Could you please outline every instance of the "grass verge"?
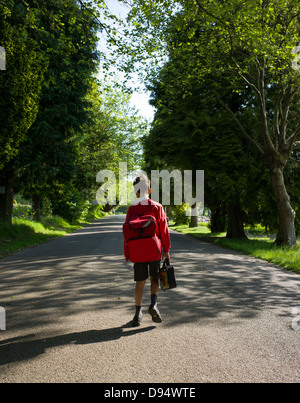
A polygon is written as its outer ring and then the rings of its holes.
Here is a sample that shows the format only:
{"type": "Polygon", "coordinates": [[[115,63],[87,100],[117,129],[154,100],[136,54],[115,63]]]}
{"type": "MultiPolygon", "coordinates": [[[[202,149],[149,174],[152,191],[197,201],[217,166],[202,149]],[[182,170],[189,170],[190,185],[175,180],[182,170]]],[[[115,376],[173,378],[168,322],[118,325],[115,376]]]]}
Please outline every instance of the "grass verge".
{"type": "MultiPolygon", "coordinates": [[[[0,258],[7,256],[14,252],[24,249],[31,246],[34,246],[65,235],[83,227],[83,225],[88,224],[92,220],[82,220],[75,223],[71,224],[59,216],[53,216],[49,217],[42,217],[41,222],[38,222],[27,219],[13,218],[13,226],[4,222],[0,222],[0,258]]],[[[99,216],[92,218],[101,218],[99,216]]]]}
{"type": "Polygon", "coordinates": [[[265,260],[269,262],[274,263],[286,269],[296,272],[300,274],[300,244],[299,240],[295,247],[279,247],[274,244],[274,240],[270,239],[270,237],[263,235],[260,227],[253,231],[249,230],[249,239],[243,240],[239,240],[227,239],[225,233],[211,233],[207,225],[208,224],[200,224],[199,228],[190,228],[186,225],[170,226],[171,229],[199,238],[207,242],[212,242],[224,247],[242,252],[248,255],[265,260]]]}

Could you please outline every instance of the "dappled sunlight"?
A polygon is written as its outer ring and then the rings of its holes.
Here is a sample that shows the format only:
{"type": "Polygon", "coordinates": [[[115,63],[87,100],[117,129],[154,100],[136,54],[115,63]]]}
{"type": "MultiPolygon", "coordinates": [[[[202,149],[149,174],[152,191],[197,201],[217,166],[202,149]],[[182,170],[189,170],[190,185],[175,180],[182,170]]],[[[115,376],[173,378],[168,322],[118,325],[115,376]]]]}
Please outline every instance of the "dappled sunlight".
{"type": "MultiPolygon", "coordinates": [[[[124,260],[122,225],[124,217],[109,217],[80,230],[72,236],[67,236],[19,253],[0,262],[0,305],[7,309],[7,331],[0,334],[0,365],[26,362],[46,354],[59,354],[60,348],[74,346],[96,346],[98,353],[104,354],[109,363],[110,349],[114,344],[127,345],[131,339],[136,342],[150,334],[159,346],[171,331],[176,333],[175,343],[179,343],[192,357],[203,352],[198,346],[203,343],[203,337],[211,332],[216,335],[211,342],[205,343],[207,349],[214,342],[218,347],[218,335],[235,335],[236,329],[247,329],[253,319],[257,326],[264,317],[271,314],[281,318],[288,330],[291,320],[290,313],[291,307],[299,305],[300,277],[247,256],[171,231],[171,261],[175,268],[178,288],[159,293],[159,306],[164,322],[156,327],[146,316],[140,328],[134,329],[128,326],[134,311],[134,288],[132,264],[124,260]],[[188,337],[189,331],[194,336],[188,337]]],[[[143,304],[145,317],[150,298],[149,281],[145,289],[143,304]]],[[[134,358],[125,349],[123,353],[129,363],[134,358]]]]}
{"type": "MultiPolygon", "coordinates": [[[[48,324],[77,314],[81,309],[94,311],[110,309],[116,303],[131,312],[134,286],[132,264],[124,261],[123,252],[123,237],[121,229],[123,218],[110,217],[92,224],[76,233],[15,255],[14,257],[3,260],[0,265],[1,302],[9,311],[10,328],[25,327],[29,329],[36,324],[48,324]],[[56,309],[55,315],[48,315],[49,309],[56,309]],[[24,323],[24,312],[30,313],[24,323]]],[[[178,289],[160,293],[161,308],[166,317],[166,326],[180,326],[186,323],[197,321],[201,327],[203,318],[214,320],[225,312],[230,316],[224,325],[228,326],[233,319],[258,315],[265,307],[280,308],[290,307],[292,298],[298,304],[298,295],[291,295],[288,281],[277,286],[271,282],[275,275],[280,277],[280,268],[270,272],[267,263],[255,262],[255,271],[253,271],[254,260],[237,252],[226,250],[211,244],[201,242],[171,231],[172,245],[171,258],[176,270],[178,289]]],[[[291,277],[300,287],[300,278],[291,277]]]]}

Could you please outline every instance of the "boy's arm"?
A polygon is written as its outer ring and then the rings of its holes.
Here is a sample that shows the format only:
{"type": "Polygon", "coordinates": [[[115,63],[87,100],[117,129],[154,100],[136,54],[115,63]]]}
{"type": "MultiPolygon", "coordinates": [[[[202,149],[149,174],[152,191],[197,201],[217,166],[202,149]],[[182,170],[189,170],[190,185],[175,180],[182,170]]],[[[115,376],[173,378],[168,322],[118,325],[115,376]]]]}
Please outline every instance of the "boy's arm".
{"type": "MultiPolygon", "coordinates": [[[[123,241],[124,239],[124,254],[126,261],[129,261],[129,253],[127,243],[124,237],[123,241]]],[[[126,219],[125,218],[125,222],[126,224],[129,220],[130,216],[130,207],[127,212],[126,219]]]]}
{"type": "Polygon", "coordinates": [[[169,250],[170,252],[171,245],[169,231],[166,216],[163,207],[161,207],[161,217],[159,223],[161,240],[164,251],[164,258],[166,259],[170,259],[169,250]]]}

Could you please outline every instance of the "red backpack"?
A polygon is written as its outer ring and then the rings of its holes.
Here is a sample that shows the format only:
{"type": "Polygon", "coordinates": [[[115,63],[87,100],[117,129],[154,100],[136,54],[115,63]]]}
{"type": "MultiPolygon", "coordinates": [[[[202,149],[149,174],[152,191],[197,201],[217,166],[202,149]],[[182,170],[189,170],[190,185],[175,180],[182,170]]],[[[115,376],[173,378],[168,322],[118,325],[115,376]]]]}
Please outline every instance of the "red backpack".
{"type": "Polygon", "coordinates": [[[157,221],[155,217],[151,215],[140,215],[142,216],[131,217],[123,224],[123,232],[125,241],[124,246],[124,251],[127,262],[129,260],[134,263],[156,261],[161,260],[161,252],[162,250],[161,241],[156,234],[157,225],[157,221]]]}

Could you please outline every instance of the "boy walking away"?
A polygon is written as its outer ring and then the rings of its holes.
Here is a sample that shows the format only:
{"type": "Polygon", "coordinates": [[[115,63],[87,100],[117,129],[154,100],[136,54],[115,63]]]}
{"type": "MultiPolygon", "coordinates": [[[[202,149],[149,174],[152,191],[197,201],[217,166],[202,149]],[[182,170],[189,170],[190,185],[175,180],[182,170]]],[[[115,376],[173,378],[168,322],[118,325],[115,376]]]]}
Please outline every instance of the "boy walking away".
{"type": "Polygon", "coordinates": [[[152,320],[156,323],[161,323],[162,319],[157,304],[159,285],[159,277],[160,263],[163,249],[163,259],[170,259],[169,251],[171,246],[169,232],[166,217],[162,205],[150,199],[149,196],[151,192],[150,181],[146,175],[140,175],[134,180],[133,184],[137,198],[135,202],[128,210],[126,220],[123,227],[124,239],[124,252],[126,260],[134,262],[134,279],[136,283],[135,294],[135,298],[136,312],[131,326],[140,326],[142,318],[142,306],[143,292],[146,281],[150,273],[150,283],[151,303],[148,312],[152,317],[152,320]]]}

